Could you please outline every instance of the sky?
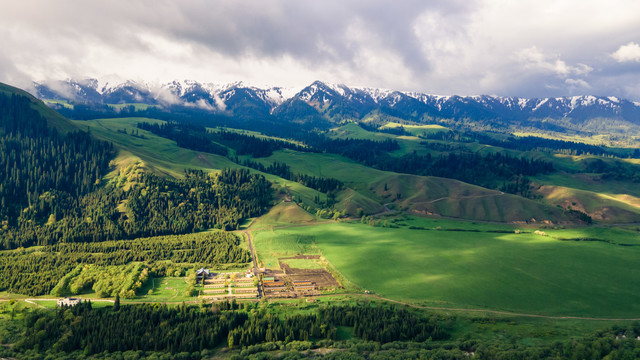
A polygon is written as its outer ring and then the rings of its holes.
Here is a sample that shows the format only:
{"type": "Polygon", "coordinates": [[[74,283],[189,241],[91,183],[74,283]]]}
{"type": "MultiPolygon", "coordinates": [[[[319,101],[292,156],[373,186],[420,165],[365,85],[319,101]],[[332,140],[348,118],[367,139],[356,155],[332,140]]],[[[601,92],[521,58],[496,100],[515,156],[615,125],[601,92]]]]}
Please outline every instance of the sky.
{"type": "Polygon", "coordinates": [[[101,1],[79,0],[21,0],[0,2],[0,81],[24,87],[35,81],[95,78],[143,81],[154,84],[185,79],[223,84],[240,81],[256,86],[303,87],[316,80],[362,87],[372,87],[446,95],[489,95],[535,97],[584,95],[615,96],[635,100],[640,100],[640,0],[577,1],[547,0],[472,0],[334,1],[262,0],[258,1],[206,0],[119,0],[101,1]]]}

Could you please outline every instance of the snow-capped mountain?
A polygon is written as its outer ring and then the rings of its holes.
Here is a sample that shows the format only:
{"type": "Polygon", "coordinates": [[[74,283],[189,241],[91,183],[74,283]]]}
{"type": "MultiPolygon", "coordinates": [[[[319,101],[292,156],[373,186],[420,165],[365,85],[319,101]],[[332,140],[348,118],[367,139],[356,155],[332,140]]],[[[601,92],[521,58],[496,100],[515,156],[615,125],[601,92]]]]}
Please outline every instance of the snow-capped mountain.
{"type": "Polygon", "coordinates": [[[102,81],[90,79],[79,81],[72,80],[35,85],[37,98],[67,100],[75,102],[105,104],[142,103],[161,106],[178,105],[218,112],[234,113],[248,107],[265,114],[287,114],[291,117],[303,110],[306,115],[312,109],[328,119],[347,118],[359,120],[373,111],[406,120],[421,121],[427,118],[516,121],[526,121],[530,119],[569,119],[575,123],[597,118],[607,118],[620,120],[640,125],[640,103],[612,97],[580,96],[553,98],[534,98],[504,97],[483,95],[479,96],[445,96],[371,88],[360,88],[317,81],[302,89],[275,87],[263,89],[247,85],[241,82],[222,85],[189,80],[153,85],[131,81],[102,81]],[[310,109],[301,109],[302,104],[310,109]]]}

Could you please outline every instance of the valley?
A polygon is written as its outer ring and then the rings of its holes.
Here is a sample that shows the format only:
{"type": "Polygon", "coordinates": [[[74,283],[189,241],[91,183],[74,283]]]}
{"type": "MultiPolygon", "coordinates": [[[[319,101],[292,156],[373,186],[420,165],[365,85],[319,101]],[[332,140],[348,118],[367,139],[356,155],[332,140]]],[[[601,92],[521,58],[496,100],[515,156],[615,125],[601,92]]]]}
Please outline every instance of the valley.
{"type": "MultiPolygon", "coordinates": [[[[77,117],[69,121],[27,94],[3,86],[10,95],[4,107],[20,106],[21,126],[3,118],[3,154],[17,153],[16,143],[26,148],[44,133],[55,144],[82,138],[87,145],[77,155],[79,167],[59,166],[50,186],[44,185],[29,171],[23,196],[12,190],[22,183],[16,171],[5,173],[0,191],[4,208],[1,236],[0,326],[3,343],[14,344],[19,354],[40,355],[45,347],[72,357],[80,351],[94,355],[116,349],[90,335],[100,331],[98,320],[112,330],[134,321],[157,332],[158,346],[132,341],[124,349],[169,354],[179,350],[194,358],[280,351],[320,349],[345,354],[361,346],[394,347],[409,358],[416,354],[402,346],[429,347],[456,357],[473,352],[554,353],[558,341],[569,345],[574,337],[591,342],[636,332],[639,309],[640,193],[637,186],[639,167],[630,136],[622,148],[582,143],[577,137],[549,140],[537,131],[531,139],[441,120],[437,124],[380,115],[375,109],[356,120],[333,108],[288,120],[275,108],[273,117],[208,114],[176,111],[173,121],[160,113],[161,103],[118,106],[125,118],[106,111],[107,117],[81,119],[86,112],[66,112],[77,117]],[[92,301],[57,313],[55,299],[74,297],[92,301]],[[172,326],[183,328],[196,342],[174,342],[172,326]],[[65,337],[72,327],[62,316],[75,318],[83,331],[65,337]],[[375,317],[391,319],[392,328],[382,328],[375,317]],[[34,336],[45,322],[51,331],[46,335],[34,336]],[[149,319],[159,319],[175,325],[158,327],[149,319]],[[59,186],[61,178],[75,179],[72,185],[59,186]],[[37,124],[40,132],[33,133],[26,125],[37,124]],[[414,324],[405,330],[398,319],[414,324]],[[268,125],[281,120],[276,130],[268,125]]],[[[315,84],[286,105],[302,107],[317,103],[319,91],[338,91],[315,84]]],[[[27,168],[40,169],[41,151],[22,151],[27,168]]],[[[62,112],[75,110],[71,103],[60,99],[46,103],[62,112]]],[[[123,328],[112,333],[125,338],[142,329],[123,328]]],[[[1,165],[16,166],[12,156],[3,156],[1,165]]],[[[145,340],[148,332],[135,334],[145,340]]]]}

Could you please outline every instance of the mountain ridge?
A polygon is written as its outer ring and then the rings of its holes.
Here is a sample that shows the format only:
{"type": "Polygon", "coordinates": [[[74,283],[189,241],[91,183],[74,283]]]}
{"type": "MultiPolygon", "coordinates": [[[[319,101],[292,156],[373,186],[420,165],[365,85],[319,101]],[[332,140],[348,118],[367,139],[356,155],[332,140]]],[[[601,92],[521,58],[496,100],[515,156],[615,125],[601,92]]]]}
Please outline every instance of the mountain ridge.
{"type": "Polygon", "coordinates": [[[266,114],[286,112],[294,100],[299,100],[314,108],[320,114],[332,120],[350,119],[361,120],[368,114],[375,111],[403,120],[422,123],[428,120],[443,119],[500,120],[510,122],[527,122],[533,119],[569,119],[575,122],[583,122],[597,118],[605,118],[619,120],[635,125],[640,125],[640,103],[612,96],[601,96],[587,95],[547,98],[506,97],[491,95],[462,96],[456,95],[436,95],[424,93],[363,87],[354,87],[317,81],[303,88],[268,87],[261,88],[238,82],[227,84],[201,83],[194,80],[177,81],[156,85],[129,80],[117,82],[101,81],[93,79],[78,81],[71,80],[48,83],[34,83],[35,96],[42,99],[64,100],[80,103],[107,104],[119,104],[142,103],[161,107],[175,105],[197,108],[217,113],[232,112],[240,107],[251,106],[266,114]]]}

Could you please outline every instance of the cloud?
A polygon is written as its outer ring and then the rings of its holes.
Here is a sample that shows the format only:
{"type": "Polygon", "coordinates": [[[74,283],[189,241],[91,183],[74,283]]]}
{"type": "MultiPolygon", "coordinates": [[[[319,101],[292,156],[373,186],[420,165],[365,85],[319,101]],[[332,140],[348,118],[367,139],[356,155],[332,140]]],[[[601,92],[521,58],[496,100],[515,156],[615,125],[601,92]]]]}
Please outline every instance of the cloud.
{"type": "Polygon", "coordinates": [[[630,42],[627,44],[619,47],[619,49],[611,55],[615,60],[621,63],[626,62],[640,62],[640,45],[634,42],[630,42]]]}
{"type": "Polygon", "coordinates": [[[566,62],[555,57],[544,54],[541,50],[534,46],[518,51],[516,54],[516,58],[523,63],[525,67],[553,73],[561,77],[567,77],[573,75],[587,75],[594,69],[587,65],[580,63],[572,66],[567,64],[566,62]]]}
{"type": "Polygon", "coordinates": [[[628,52],[638,48],[632,35],[640,33],[640,2],[633,0],[610,0],[605,13],[599,0],[557,2],[553,0],[525,0],[509,2],[496,0],[372,1],[367,0],[307,2],[276,0],[238,2],[222,0],[154,0],[97,2],[82,0],[25,0],[17,2],[0,2],[0,81],[16,81],[95,77],[117,74],[121,78],[149,82],[164,82],[187,78],[205,82],[226,83],[241,80],[253,85],[304,86],[317,79],[359,86],[379,87],[444,94],[468,95],[485,93],[524,96],[557,96],[576,91],[578,84],[567,80],[588,82],[594,92],[622,97],[634,95],[638,85],[629,83],[640,73],[628,52]],[[621,44],[627,44],[610,55],[621,44]],[[625,66],[620,59],[629,59],[625,66]]]}

